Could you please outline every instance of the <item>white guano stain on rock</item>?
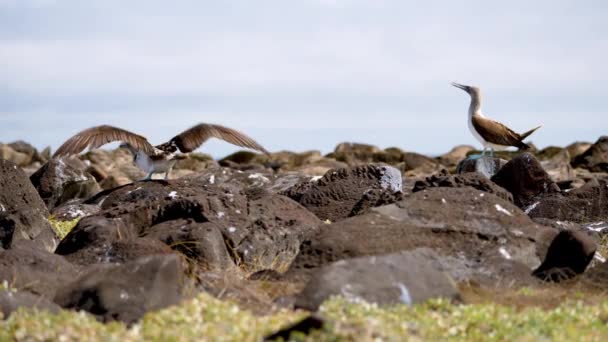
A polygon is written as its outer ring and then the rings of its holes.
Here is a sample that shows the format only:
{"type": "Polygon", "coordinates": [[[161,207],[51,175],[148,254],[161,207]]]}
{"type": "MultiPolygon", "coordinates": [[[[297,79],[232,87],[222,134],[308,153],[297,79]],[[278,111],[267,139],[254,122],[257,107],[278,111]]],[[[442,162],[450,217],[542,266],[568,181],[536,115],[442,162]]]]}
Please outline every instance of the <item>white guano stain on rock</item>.
{"type": "Polygon", "coordinates": [[[499,252],[505,259],[510,260],[512,257],[508,251],[503,247],[500,247],[499,250],[499,252]]]}
{"type": "Polygon", "coordinates": [[[495,206],[496,210],[505,214],[509,216],[512,216],[512,213],[507,210],[500,205],[499,204],[495,204],[495,206]]]}
{"type": "Polygon", "coordinates": [[[225,215],[225,213],[221,211],[220,210],[217,214],[218,219],[219,218],[223,218],[225,215]]]}
{"type": "Polygon", "coordinates": [[[406,286],[402,283],[398,283],[395,285],[399,288],[400,292],[400,296],[399,298],[401,302],[407,305],[412,305],[413,303],[410,293],[406,286]]]}
{"type": "Polygon", "coordinates": [[[526,208],[524,211],[527,215],[528,214],[537,207],[540,202],[536,202],[526,208]]]}
{"type": "Polygon", "coordinates": [[[215,182],[215,175],[211,175],[209,178],[209,182],[210,184],[214,184],[215,182]]]}
{"type": "Polygon", "coordinates": [[[229,227],[228,228],[228,232],[232,233],[236,232],[237,228],[233,226],[229,227]]]}
{"type": "Polygon", "coordinates": [[[168,195],[169,198],[174,199],[177,197],[177,192],[175,191],[171,191],[168,195]]]}

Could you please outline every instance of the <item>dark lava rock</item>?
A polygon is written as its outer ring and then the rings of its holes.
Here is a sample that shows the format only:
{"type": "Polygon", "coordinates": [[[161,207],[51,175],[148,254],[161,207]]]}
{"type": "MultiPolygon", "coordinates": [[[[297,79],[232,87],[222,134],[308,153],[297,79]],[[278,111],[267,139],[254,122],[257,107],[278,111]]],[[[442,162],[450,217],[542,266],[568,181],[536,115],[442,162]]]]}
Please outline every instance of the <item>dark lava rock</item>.
{"type": "Polygon", "coordinates": [[[63,287],[55,297],[55,302],[65,308],[77,310],[85,310],[96,316],[103,322],[116,320],[131,324],[140,319],[146,312],[161,309],[178,303],[181,299],[181,289],[183,274],[179,258],[175,255],[163,255],[146,257],[120,265],[100,265],[93,267],[86,273],[73,282],[63,287]]]}
{"type": "Polygon", "coordinates": [[[59,221],[71,221],[76,219],[85,217],[90,216],[96,214],[101,210],[99,206],[92,204],[85,204],[78,200],[74,200],[65,203],[59,206],[54,208],[51,212],[52,217],[59,221]]]}
{"type": "Polygon", "coordinates": [[[5,281],[13,287],[40,295],[51,300],[54,296],[56,291],[62,287],[65,283],[70,281],[78,275],[78,271],[76,267],[67,261],[61,256],[53,254],[43,250],[23,246],[0,252],[0,282],[5,281]]]}
{"type": "Polygon", "coordinates": [[[442,172],[428,177],[423,181],[417,181],[414,185],[413,192],[416,192],[435,187],[471,187],[484,192],[491,193],[505,200],[512,202],[513,200],[511,193],[507,191],[503,188],[497,185],[479,173],[465,173],[458,175],[451,175],[446,172],[442,172]]]}
{"type": "Polygon", "coordinates": [[[602,136],[588,149],[582,154],[578,156],[574,159],[572,163],[574,167],[582,167],[594,172],[608,172],[608,136],[602,136]]]}
{"type": "Polygon", "coordinates": [[[498,172],[507,162],[506,160],[496,157],[485,156],[477,159],[472,159],[468,158],[460,161],[457,166],[456,171],[459,174],[474,172],[481,174],[487,178],[490,178],[498,172]]]}
{"type": "Polygon", "coordinates": [[[57,243],[55,234],[47,219],[49,213],[44,203],[23,171],[14,164],[5,160],[0,160],[0,244],[2,248],[10,248],[25,242],[33,241],[36,245],[49,251],[53,251],[57,243]]]}
{"type": "Polygon", "coordinates": [[[428,249],[416,249],[411,251],[381,256],[364,257],[338,261],[328,265],[315,272],[310,281],[297,298],[296,307],[312,311],[316,311],[325,300],[332,296],[340,295],[353,302],[359,302],[363,301],[382,305],[387,304],[405,304],[410,305],[422,302],[432,298],[442,297],[452,299],[460,299],[460,294],[453,281],[433,265],[433,251],[428,249]]]}
{"type": "Polygon", "coordinates": [[[264,338],[264,341],[291,341],[289,337],[293,334],[297,334],[298,336],[307,335],[311,334],[314,331],[323,329],[325,325],[325,320],[317,315],[310,315],[303,319],[264,338]]]}
{"type": "Polygon", "coordinates": [[[535,198],[546,193],[559,192],[559,188],[551,179],[549,175],[545,172],[540,163],[531,153],[523,153],[510,161],[493,176],[491,180],[509,191],[513,194],[514,203],[521,208],[525,208],[532,204],[535,198]]]}
{"type": "Polygon", "coordinates": [[[585,223],[608,220],[608,181],[593,179],[579,188],[566,192],[554,193],[548,194],[538,198],[525,209],[526,213],[531,217],[536,218],[544,218],[581,223],[585,223]]]}
{"type": "Polygon", "coordinates": [[[115,241],[107,244],[93,244],[69,254],[64,255],[66,259],[76,265],[85,266],[102,263],[124,263],[144,257],[153,255],[174,254],[174,251],[167,245],[156,239],[148,238],[134,238],[115,241]]]}
{"type": "MultiPolygon", "coordinates": [[[[315,182],[305,181],[281,193],[304,206],[322,220],[338,221],[362,211],[361,202],[364,198],[365,194],[374,190],[385,192],[388,197],[402,191],[402,180],[400,171],[390,166],[372,165],[365,165],[328,171],[324,176],[315,182]]],[[[379,197],[376,193],[373,197],[379,197]]],[[[373,203],[373,199],[367,203],[373,203]]]]}
{"type": "Polygon", "coordinates": [[[102,211],[97,215],[85,218],[66,236],[58,248],[59,254],[68,254],[93,244],[99,246],[124,238],[128,239],[151,234],[162,241],[177,240],[170,246],[183,252],[183,238],[194,238],[206,248],[215,246],[217,253],[196,248],[189,251],[204,253],[199,255],[186,254],[198,261],[220,263],[209,266],[220,267],[224,264],[218,237],[206,231],[213,225],[219,230],[234,262],[248,271],[254,272],[264,269],[285,270],[298,253],[301,242],[315,231],[321,223],[316,216],[289,198],[267,192],[262,188],[252,191],[245,191],[239,182],[210,183],[208,178],[187,178],[168,182],[157,181],[136,183],[100,194],[89,202],[101,204],[102,211]],[[180,231],[183,223],[185,219],[193,224],[185,229],[194,229],[189,232],[180,231]],[[154,226],[161,225],[164,233],[154,226]]]}
{"type": "Polygon", "coordinates": [[[569,279],[579,274],[583,273],[593,258],[596,251],[597,246],[594,240],[583,232],[563,230],[559,232],[552,242],[548,249],[545,259],[538,269],[534,270],[534,275],[544,280],[550,280],[556,282],[569,279]]]}
{"type": "Polygon", "coordinates": [[[532,271],[541,264],[536,245],[541,233],[553,229],[535,224],[529,217],[513,204],[491,194],[468,187],[458,188],[432,188],[414,193],[398,203],[375,208],[369,213],[328,225],[323,225],[316,235],[303,243],[301,250],[289,273],[297,277],[300,273],[305,276],[306,270],[313,269],[339,260],[362,256],[379,255],[424,247],[433,249],[446,260],[444,264],[453,266],[445,269],[456,280],[473,280],[483,283],[494,283],[505,280],[514,281],[521,279],[527,281],[532,271]]]}
{"type": "Polygon", "coordinates": [[[206,269],[214,271],[222,270],[226,271],[236,266],[235,265],[226,246],[223,236],[220,229],[215,223],[209,222],[197,222],[191,219],[177,219],[179,220],[167,221],[153,226],[146,230],[145,236],[151,238],[161,241],[172,248],[182,253],[190,260],[195,260],[201,266],[206,269]]]}
{"type": "Polygon", "coordinates": [[[22,307],[27,308],[34,308],[34,309],[47,311],[53,313],[57,313],[61,309],[58,305],[43,297],[38,296],[31,293],[19,291],[0,290],[0,310],[3,319],[8,318],[13,312],[22,307]]]}
{"type": "Polygon", "coordinates": [[[100,187],[94,177],[84,171],[86,169],[86,165],[78,159],[52,159],[33,174],[30,178],[32,183],[49,209],[50,210],[72,199],[88,198],[100,191],[100,187]]]}

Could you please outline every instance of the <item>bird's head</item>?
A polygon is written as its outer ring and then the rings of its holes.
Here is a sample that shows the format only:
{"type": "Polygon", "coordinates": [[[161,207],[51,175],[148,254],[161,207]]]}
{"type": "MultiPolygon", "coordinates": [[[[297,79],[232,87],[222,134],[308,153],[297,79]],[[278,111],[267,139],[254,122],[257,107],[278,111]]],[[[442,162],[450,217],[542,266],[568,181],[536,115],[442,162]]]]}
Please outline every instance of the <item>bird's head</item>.
{"type": "Polygon", "coordinates": [[[455,87],[459,88],[465,91],[472,96],[480,96],[480,90],[478,87],[472,86],[463,85],[458,83],[452,82],[451,84],[455,87]]]}

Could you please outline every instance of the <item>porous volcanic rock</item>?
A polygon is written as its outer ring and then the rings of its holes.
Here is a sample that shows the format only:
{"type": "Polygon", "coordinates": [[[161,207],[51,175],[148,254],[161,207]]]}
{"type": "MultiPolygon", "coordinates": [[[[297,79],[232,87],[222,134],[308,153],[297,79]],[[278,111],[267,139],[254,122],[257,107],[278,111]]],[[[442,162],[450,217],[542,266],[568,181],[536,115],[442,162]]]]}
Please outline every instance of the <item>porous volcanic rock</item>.
{"type": "Polygon", "coordinates": [[[131,324],[140,319],[146,312],[177,304],[181,299],[181,293],[183,281],[183,272],[179,258],[175,255],[161,255],[142,258],[120,265],[98,265],[90,268],[87,272],[77,279],[63,287],[55,296],[54,301],[64,308],[87,311],[104,322],[116,320],[131,324]]]}
{"type": "Polygon", "coordinates": [[[484,176],[475,172],[451,175],[446,172],[442,172],[428,177],[424,180],[420,180],[415,183],[412,191],[416,192],[435,187],[471,187],[484,192],[491,193],[505,200],[512,202],[513,200],[512,194],[503,188],[494,183],[484,176]]]}
{"type": "Polygon", "coordinates": [[[593,258],[597,248],[595,241],[585,233],[578,231],[563,230],[558,233],[549,246],[545,259],[541,265],[534,271],[534,275],[544,280],[559,281],[566,280],[583,273],[593,258]]]}
{"type": "Polygon", "coordinates": [[[2,318],[5,319],[9,317],[13,312],[22,307],[36,309],[40,311],[47,311],[53,313],[57,313],[62,308],[48,299],[28,292],[22,291],[0,290],[0,313],[2,313],[2,318]]]}
{"type": "Polygon", "coordinates": [[[328,225],[324,225],[314,237],[304,242],[300,253],[294,262],[290,275],[319,267],[335,261],[354,257],[379,255],[423,247],[431,248],[445,259],[442,263],[450,266],[445,269],[457,280],[473,280],[483,283],[495,283],[506,279],[526,282],[533,269],[540,265],[542,256],[538,255],[536,244],[542,232],[553,229],[536,225],[528,216],[511,203],[488,193],[468,187],[456,188],[432,188],[414,193],[397,203],[371,209],[370,213],[350,218],[328,225]]]}
{"type": "Polygon", "coordinates": [[[53,298],[57,290],[61,288],[67,282],[72,281],[79,273],[79,269],[67,261],[64,257],[36,248],[21,246],[0,252],[0,282],[5,281],[13,287],[18,289],[31,292],[49,299],[53,298]]]}
{"type": "Polygon", "coordinates": [[[123,239],[105,244],[93,244],[69,254],[64,255],[67,260],[75,265],[86,266],[97,264],[121,264],[135,260],[144,257],[153,255],[174,254],[176,253],[167,245],[157,239],[144,237],[144,238],[123,239]]]}
{"type": "Polygon", "coordinates": [[[49,251],[53,251],[57,243],[57,238],[47,219],[49,212],[25,173],[12,162],[5,160],[0,160],[0,246],[4,248],[11,248],[24,242],[33,241],[36,245],[49,251]]]}
{"type": "Polygon", "coordinates": [[[86,167],[83,162],[78,159],[72,158],[67,159],[63,158],[59,159],[52,159],[31,176],[30,180],[38,192],[40,196],[50,210],[68,201],[75,199],[85,199],[90,197],[99,192],[101,189],[94,177],[84,171],[86,167]]]}
{"type": "Polygon", "coordinates": [[[514,158],[499,170],[491,179],[492,181],[506,189],[513,194],[514,203],[521,208],[525,208],[534,202],[535,198],[543,194],[559,192],[559,188],[551,179],[542,167],[539,161],[531,154],[526,152],[514,158]]]}
{"type": "Polygon", "coordinates": [[[546,218],[556,220],[577,222],[578,223],[587,223],[608,220],[608,181],[593,179],[580,188],[567,191],[547,194],[537,198],[525,208],[525,212],[531,217],[536,218],[546,218]]]}
{"type": "Polygon", "coordinates": [[[608,172],[608,136],[602,136],[582,154],[576,157],[572,162],[573,166],[585,168],[591,171],[596,172],[608,172]]]}
{"type": "Polygon", "coordinates": [[[378,192],[384,192],[389,198],[402,191],[402,182],[401,173],[395,168],[388,166],[370,164],[343,169],[331,170],[315,182],[305,181],[281,193],[301,204],[321,219],[335,221],[351,216],[363,210],[361,202],[374,203],[373,198],[370,202],[364,198],[368,192],[377,191],[372,197],[379,198],[378,192]]]}
{"type": "Polygon", "coordinates": [[[422,302],[432,298],[460,299],[460,294],[453,281],[433,264],[433,258],[435,254],[432,250],[423,248],[410,251],[381,256],[362,257],[334,262],[316,271],[304,289],[298,296],[296,302],[296,307],[312,311],[316,311],[323,302],[332,296],[340,295],[353,302],[359,302],[363,301],[382,305],[391,304],[405,304],[410,305],[422,302]]]}
{"type": "MultiPolygon", "coordinates": [[[[234,261],[245,270],[255,272],[265,269],[285,270],[299,251],[299,247],[304,238],[313,233],[321,223],[313,214],[287,197],[267,192],[262,188],[245,190],[239,182],[210,182],[208,176],[203,178],[188,178],[172,181],[148,181],[135,183],[102,193],[89,200],[89,204],[97,203],[103,209],[99,214],[84,218],[64,239],[58,248],[58,253],[69,254],[87,246],[108,244],[121,239],[129,239],[151,234],[165,242],[178,237],[185,238],[196,237],[201,244],[216,243],[206,231],[213,225],[219,230],[234,261]],[[179,231],[183,225],[183,219],[191,223],[188,229],[196,230],[184,233],[179,231]],[[158,234],[158,227],[161,223],[168,235],[158,234]]],[[[223,255],[221,251],[217,254],[205,252],[193,259],[207,262],[213,259],[221,263],[212,267],[221,267],[223,258],[211,257],[223,255]]],[[[184,246],[173,239],[171,247],[178,250],[184,246]]]]}

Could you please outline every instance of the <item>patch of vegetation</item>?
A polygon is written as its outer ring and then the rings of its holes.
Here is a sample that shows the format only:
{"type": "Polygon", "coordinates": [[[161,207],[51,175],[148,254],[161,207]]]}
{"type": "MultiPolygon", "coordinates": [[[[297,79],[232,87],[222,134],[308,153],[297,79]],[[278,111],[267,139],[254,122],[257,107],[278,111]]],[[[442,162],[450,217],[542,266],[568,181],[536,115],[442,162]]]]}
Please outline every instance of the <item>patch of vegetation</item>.
{"type": "MultiPolygon", "coordinates": [[[[453,304],[446,300],[435,300],[411,307],[403,305],[384,307],[363,303],[351,303],[340,297],[330,299],[320,308],[320,315],[327,320],[326,327],[307,336],[292,336],[299,340],[317,341],[340,340],[425,340],[484,341],[532,341],[541,340],[564,341],[608,341],[608,299],[592,305],[576,300],[567,300],[548,310],[538,306],[519,307],[492,303],[466,304],[453,304]]],[[[83,313],[64,311],[56,315],[24,309],[20,309],[5,321],[0,322],[0,340],[123,341],[190,341],[211,340],[234,341],[258,341],[268,334],[290,325],[307,316],[308,312],[281,310],[265,316],[257,316],[229,301],[221,301],[207,294],[201,294],[179,306],[147,314],[141,322],[131,327],[118,323],[103,324],[96,321],[93,316],[83,313]]]]}
{"type": "Polygon", "coordinates": [[[51,216],[47,219],[60,239],[63,239],[77,224],[80,220],[80,218],[76,218],[72,220],[68,221],[62,221],[58,220],[53,216],[51,216]]]}

